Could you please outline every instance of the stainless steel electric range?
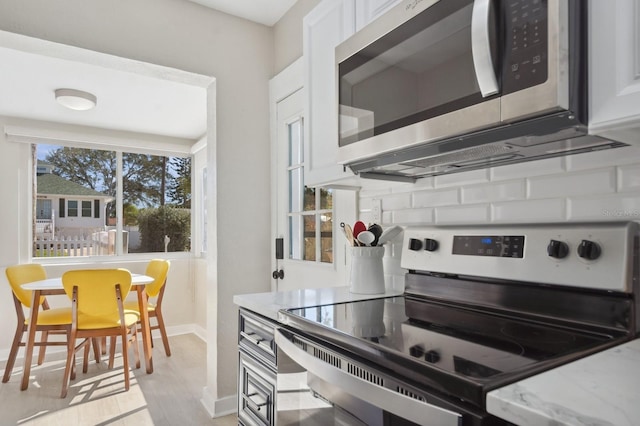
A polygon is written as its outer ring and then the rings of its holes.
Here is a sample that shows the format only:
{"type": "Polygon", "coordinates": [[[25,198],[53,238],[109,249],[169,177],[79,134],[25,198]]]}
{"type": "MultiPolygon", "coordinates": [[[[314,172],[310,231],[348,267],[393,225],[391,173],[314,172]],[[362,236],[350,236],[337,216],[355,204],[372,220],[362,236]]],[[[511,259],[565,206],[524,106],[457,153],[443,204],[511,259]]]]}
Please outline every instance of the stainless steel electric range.
{"type": "Polygon", "coordinates": [[[640,328],[638,313],[638,242],[639,228],[637,223],[410,228],[405,230],[401,264],[407,270],[404,296],[301,308],[279,312],[283,325],[276,335],[277,347],[310,372],[310,385],[320,396],[340,404],[366,424],[488,425],[507,423],[485,412],[485,397],[489,391],[624,342],[638,335],[640,328]]]}

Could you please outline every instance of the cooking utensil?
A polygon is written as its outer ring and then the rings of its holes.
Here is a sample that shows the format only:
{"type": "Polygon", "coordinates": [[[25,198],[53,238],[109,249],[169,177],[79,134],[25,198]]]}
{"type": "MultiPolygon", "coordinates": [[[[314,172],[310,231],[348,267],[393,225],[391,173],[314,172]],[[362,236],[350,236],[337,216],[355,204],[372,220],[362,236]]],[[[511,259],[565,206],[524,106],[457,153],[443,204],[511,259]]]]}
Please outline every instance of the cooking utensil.
{"type": "Polygon", "coordinates": [[[376,237],[373,233],[367,230],[366,230],[359,233],[357,238],[360,243],[361,243],[365,246],[371,246],[376,237]]]}
{"type": "Polygon", "coordinates": [[[379,239],[383,231],[381,226],[377,224],[373,224],[369,226],[368,231],[374,234],[375,238],[373,242],[370,244],[373,246],[377,246],[378,244],[379,239]]]}
{"type": "Polygon", "coordinates": [[[403,230],[403,228],[399,226],[394,226],[392,227],[387,229],[383,232],[378,241],[378,245],[382,245],[391,240],[401,233],[403,230]]]}
{"type": "Polygon", "coordinates": [[[353,233],[353,231],[350,225],[346,224],[345,223],[343,228],[348,241],[349,242],[351,246],[357,246],[358,244],[355,239],[353,233]]]}
{"type": "Polygon", "coordinates": [[[360,233],[367,230],[367,228],[365,224],[361,221],[356,221],[353,228],[353,234],[354,238],[357,238],[360,233]]]}

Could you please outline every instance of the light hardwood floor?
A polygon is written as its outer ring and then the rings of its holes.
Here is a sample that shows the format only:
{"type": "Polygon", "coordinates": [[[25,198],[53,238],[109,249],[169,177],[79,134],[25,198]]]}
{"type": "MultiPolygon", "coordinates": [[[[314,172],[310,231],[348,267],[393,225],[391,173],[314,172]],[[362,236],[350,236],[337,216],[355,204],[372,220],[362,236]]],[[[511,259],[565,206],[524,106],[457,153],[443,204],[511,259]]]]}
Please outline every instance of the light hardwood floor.
{"type": "MultiPolygon", "coordinates": [[[[22,371],[22,359],[18,359],[9,383],[0,384],[0,425],[57,426],[155,425],[170,426],[206,425],[223,426],[237,425],[236,414],[212,420],[201,403],[202,391],[206,383],[206,344],[193,334],[169,337],[173,356],[165,357],[160,340],[155,342],[154,361],[154,374],[146,374],[143,363],[142,368],[132,370],[130,391],[124,392],[121,358],[116,359],[116,368],[108,371],[105,358],[100,365],[92,360],[87,374],[82,374],[81,357],[78,357],[76,380],[72,381],[66,400],[59,398],[64,368],[64,353],[48,353],[44,365],[32,367],[29,388],[25,391],[19,391],[22,371]]],[[[4,371],[4,361],[0,366],[0,371],[4,371]]]]}

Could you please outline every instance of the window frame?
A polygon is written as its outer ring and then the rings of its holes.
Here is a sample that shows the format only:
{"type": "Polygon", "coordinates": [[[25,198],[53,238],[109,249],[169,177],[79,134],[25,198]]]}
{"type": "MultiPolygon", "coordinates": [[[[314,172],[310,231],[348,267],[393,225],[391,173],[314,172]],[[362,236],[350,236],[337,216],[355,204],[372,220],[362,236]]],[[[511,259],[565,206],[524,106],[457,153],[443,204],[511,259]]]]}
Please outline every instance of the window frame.
{"type": "MultiPolygon", "coordinates": [[[[197,195],[193,188],[195,188],[195,179],[193,166],[195,157],[195,153],[190,150],[181,149],[171,150],[160,150],[151,148],[147,149],[143,146],[110,146],[100,143],[77,143],[54,139],[38,138],[40,139],[24,141],[33,144],[53,145],[64,147],[111,151],[116,153],[116,179],[120,183],[123,179],[122,157],[124,153],[132,153],[159,156],[190,158],[192,162],[191,184],[192,192],[192,205],[190,218],[191,226],[191,247],[189,251],[181,252],[122,253],[124,227],[123,220],[124,215],[122,202],[117,203],[116,216],[116,255],[100,255],[69,257],[35,257],[30,250],[28,254],[29,261],[34,261],[45,264],[68,264],[71,259],[73,263],[94,263],[104,261],[133,261],[137,259],[144,260],[154,256],[161,256],[168,259],[181,259],[192,258],[196,251],[193,244],[193,234],[198,231],[193,227],[199,222],[196,217],[198,213],[193,207],[194,199],[197,195]]],[[[123,184],[117,184],[116,199],[123,200],[123,184]]],[[[37,159],[30,157],[28,162],[29,170],[35,171],[37,159]]],[[[32,191],[35,173],[30,173],[28,192],[32,191]]],[[[29,247],[33,244],[34,236],[29,227],[28,238],[29,247]]],[[[66,210],[65,214],[68,218],[68,201],[81,201],[67,199],[65,203],[66,210]]],[[[29,211],[32,211],[33,199],[29,196],[29,211]]],[[[80,202],[77,213],[81,214],[80,202]]],[[[83,216],[70,216],[81,218],[83,216]]]]}
{"type": "Polygon", "coordinates": [[[67,199],[66,202],[67,202],[66,209],[66,215],[67,217],[71,217],[78,218],[79,206],[79,200],[75,199],[67,199]],[[71,203],[75,203],[75,207],[71,207],[71,203]],[[71,214],[72,211],[76,212],[74,213],[76,214],[71,214]]]}

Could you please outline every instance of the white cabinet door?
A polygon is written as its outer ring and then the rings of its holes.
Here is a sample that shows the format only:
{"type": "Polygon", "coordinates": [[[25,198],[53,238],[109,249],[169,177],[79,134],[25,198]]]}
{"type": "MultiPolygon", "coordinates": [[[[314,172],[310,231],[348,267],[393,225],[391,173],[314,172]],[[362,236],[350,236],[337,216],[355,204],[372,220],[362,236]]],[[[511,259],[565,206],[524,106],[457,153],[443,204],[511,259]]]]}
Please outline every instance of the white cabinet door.
{"type": "Polygon", "coordinates": [[[590,132],[626,142],[639,142],[640,129],[640,0],[619,0],[611,1],[591,0],[589,14],[590,36],[590,84],[590,132]]]}
{"type": "Polygon", "coordinates": [[[304,82],[307,93],[305,136],[305,165],[304,172],[306,186],[315,186],[335,182],[354,175],[349,171],[344,171],[342,166],[337,165],[338,134],[337,99],[335,53],[335,47],[355,32],[355,22],[354,13],[355,0],[324,0],[303,19],[304,82]]]}
{"type": "Polygon", "coordinates": [[[401,2],[403,0],[356,0],[356,31],[358,31],[371,22],[383,14],[392,7],[401,2]]]}

